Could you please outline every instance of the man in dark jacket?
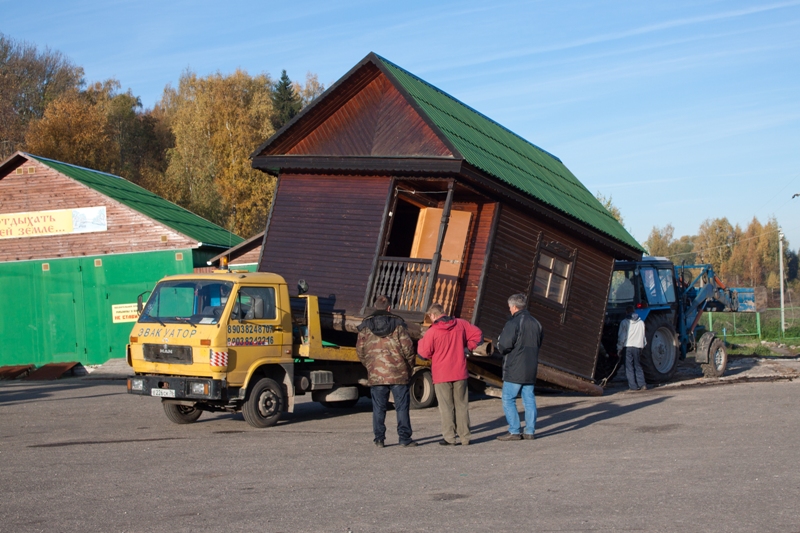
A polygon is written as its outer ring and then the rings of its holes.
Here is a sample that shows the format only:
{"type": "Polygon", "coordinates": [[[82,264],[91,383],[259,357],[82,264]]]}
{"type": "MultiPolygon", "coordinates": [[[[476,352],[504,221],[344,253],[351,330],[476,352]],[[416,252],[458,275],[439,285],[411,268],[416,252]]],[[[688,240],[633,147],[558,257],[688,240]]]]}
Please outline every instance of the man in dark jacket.
{"type": "Polygon", "coordinates": [[[520,419],[515,400],[521,393],[525,415],[525,439],[534,439],[534,435],[537,412],[534,392],[538,363],[538,352],[543,340],[542,325],[527,311],[527,297],[523,294],[514,294],[508,300],[509,309],[512,315],[505,325],[496,345],[496,352],[503,357],[503,377],[502,400],[504,412],[509,426],[509,433],[499,436],[498,440],[507,441],[524,439],[521,433],[520,419]]]}
{"type": "Polygon", "coordinates": [[[418,445],[411,439],[412,433],[409,412],[409,378],[414,365],[416,355],[413,342],[407,331],[406,325],[403,319],[389,312],[389,299],[379,295],[374,304],[376,311],[362,322],[358,327],[357,354],[363,365],[367,368],[373,406],[373,422],[374,444],[379,447],[384,446],[386,428],[385,419],[390,391],[393,396],[397,422],[397,428],[400,444],[406,447],[418,445]]]}

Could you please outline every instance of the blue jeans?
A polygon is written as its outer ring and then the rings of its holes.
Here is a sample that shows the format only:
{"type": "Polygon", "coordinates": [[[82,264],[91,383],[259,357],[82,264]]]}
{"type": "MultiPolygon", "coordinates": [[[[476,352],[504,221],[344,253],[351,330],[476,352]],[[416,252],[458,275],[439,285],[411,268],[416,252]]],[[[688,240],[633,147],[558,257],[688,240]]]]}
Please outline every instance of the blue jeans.
{"type": "Polygon", "coordinates": [[[388,403],[390,390],[394,398],[394,404],[397,421],[397,430],[400,444],[407,444],[411,442],[412,432],[409,413],[409,388],[407,384],[404,385],[376,385],[371,387],[371,395],[373,406],[373,429],[375,441],[384,441],[386,432],[385,419],[388,403]]]}
{"type": "Polygon", "coordinates": [[[525,433],[532,435],[534,434],[537,415],[537,411],[534,393],[534,384],[518,384],[504,381],[502,389],[502,402],[504,411],[509,427],[509,432],[513,434],[521,434],[520,419],[516,404],[516,399],[521,393],[523,405],[525,412],[525,433]]]}

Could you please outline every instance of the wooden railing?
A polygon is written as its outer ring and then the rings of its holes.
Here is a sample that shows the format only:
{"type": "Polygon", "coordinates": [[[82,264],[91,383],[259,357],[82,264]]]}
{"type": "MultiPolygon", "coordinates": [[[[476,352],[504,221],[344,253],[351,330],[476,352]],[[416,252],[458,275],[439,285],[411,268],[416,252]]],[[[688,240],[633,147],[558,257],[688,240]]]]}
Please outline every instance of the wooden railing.
{"type": "Polygon", "coordinates": [[[424,301],[427,288],[431,281],[431,260],[421,259],[390,257],[379,257],[368,305],[372,305],[377,296],[384,295],[388,297],[392,308],[401,311],[424,312],[427,302],[424,301]]]}
{"type": "Polygon", "coordinates": [[[428,305],[433,302],[437,302],[443,305],[445,314],[452,314],[458,291],[458,277],[438,275],[430,297],[430,302],[425,302],[425,297],[432,278],[432,260],[422,259],[391,257],[379,257],[373,284],[368,303],[371,307],[378,295],[384,295],[389,298],[392,309],[400,311],[419,312],[425,312],[428,305]]]}

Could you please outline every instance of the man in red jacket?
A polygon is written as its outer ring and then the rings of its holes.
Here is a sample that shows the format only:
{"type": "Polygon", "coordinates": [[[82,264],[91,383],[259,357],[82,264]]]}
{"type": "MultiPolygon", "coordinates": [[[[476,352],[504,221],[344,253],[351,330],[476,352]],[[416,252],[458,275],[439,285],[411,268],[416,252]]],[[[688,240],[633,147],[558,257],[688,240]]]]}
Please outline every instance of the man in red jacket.
{"type": "Polygon", "coordinates": [[[442,438],[439,445],[456,445],[456,432],[462,445],[468,445],[470,440],[467,381],[468,377],[465,349],[474,350],[482,341],[482,333],[480,329],[464,320],[444,315],[443,307],[436,303],[431,305],[427,312],[432,324],[418,344],[418,353],[420,357],[431,360],[431,371],[442,423],[442,438]]]}

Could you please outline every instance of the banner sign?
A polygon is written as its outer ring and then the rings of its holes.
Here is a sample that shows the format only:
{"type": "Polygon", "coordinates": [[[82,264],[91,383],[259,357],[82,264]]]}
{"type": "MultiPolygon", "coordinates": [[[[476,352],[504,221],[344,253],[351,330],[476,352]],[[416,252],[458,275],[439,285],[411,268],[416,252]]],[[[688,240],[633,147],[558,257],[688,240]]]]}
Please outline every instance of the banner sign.
{"type": "Polygon", "coordinates": [[[107,231],[106,210],[105,206],[93,207],[21,213],[0,214],[0,239],[56,235],[107,231]]]}
{"type": "Polygon", "coordinates": [[[112,319],[113,323],[136,322],[139,316],[138,313],[138,303],[133,303],[131,304],[124,304],[112,305],[112,319]]]}

